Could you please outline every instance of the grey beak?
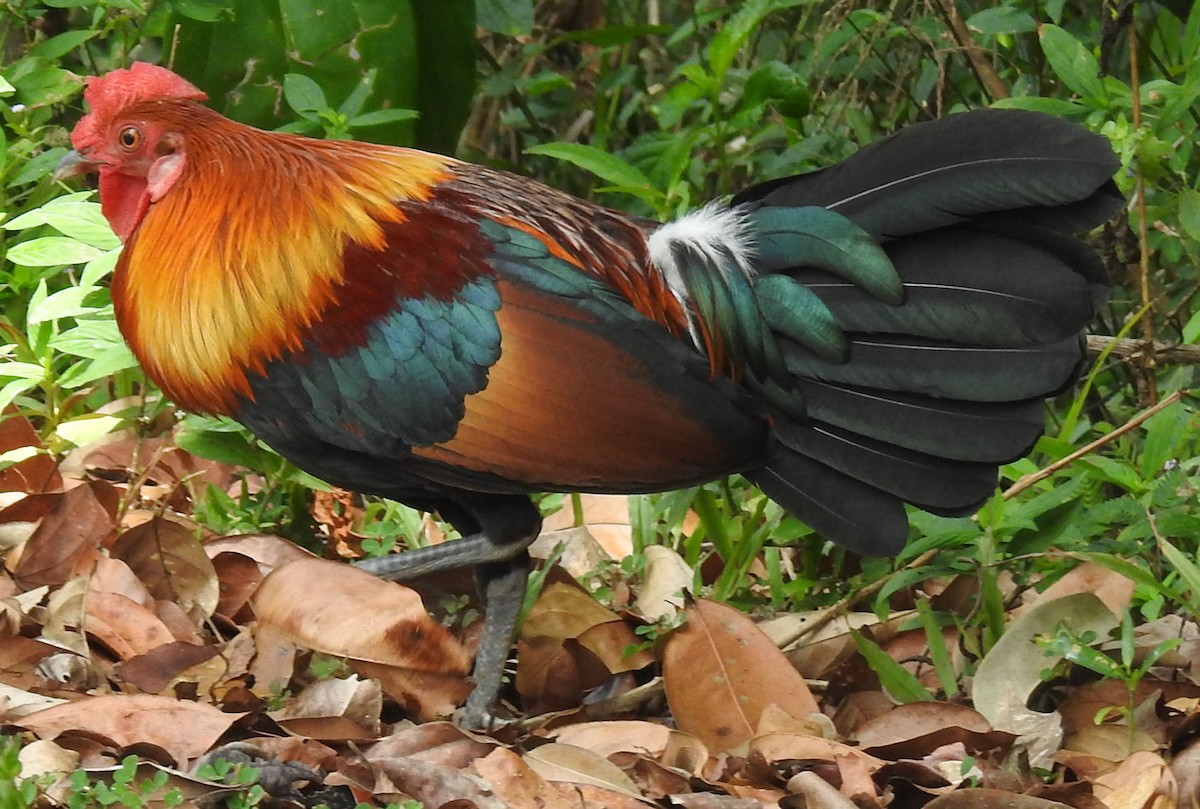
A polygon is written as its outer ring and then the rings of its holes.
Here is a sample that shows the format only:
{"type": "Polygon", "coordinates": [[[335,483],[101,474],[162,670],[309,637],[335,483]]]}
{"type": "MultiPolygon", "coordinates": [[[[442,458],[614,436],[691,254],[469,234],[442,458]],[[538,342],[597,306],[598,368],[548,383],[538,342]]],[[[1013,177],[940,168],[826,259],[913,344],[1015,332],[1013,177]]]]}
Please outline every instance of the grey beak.
{"type": "Polygon", "coordinates": [[[95,171],[100,165],[96,162],[91,160],[78,151],[72,150],[62,157],[51,176],[52,181],[58,182],[73,177],[95,171]]]}

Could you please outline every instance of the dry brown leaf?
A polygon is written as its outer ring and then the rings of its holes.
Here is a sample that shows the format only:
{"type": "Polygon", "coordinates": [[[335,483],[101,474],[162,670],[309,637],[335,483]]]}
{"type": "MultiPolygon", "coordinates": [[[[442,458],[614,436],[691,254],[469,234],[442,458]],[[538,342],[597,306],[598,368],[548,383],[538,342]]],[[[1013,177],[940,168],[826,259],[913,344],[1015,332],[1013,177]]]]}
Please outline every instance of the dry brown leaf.
{"type": "Polygon", "coordinates": [[[603,756],[576,746],[556,742],[536,748],[526,753],[523,758],[533,770],[548,781],[594,786],[635,797],[641,796],[632,781],[623,771],[603,756]]]}
{"type": "Polygon", "coordinates": [[[445,628],[430,618],[415,591],[383,580],[344,564],[308,558],[277,569],[265,578],[251,601],[259,620],[257,631],[259,655],[255,662],[256,688],[290,680],[294,645],[346,658],[354,672],[379,680],[385,692],[407,709],[426,719],[447,715],[469,693],[467,653],[445,628]]]}
{"type": "Polygon", "coordinates": [[[596,625],[620,620],[619,616],[599,603],[575,582],[555,581],[546,585],[523,625],[521,635],[526,638],[546,637],[561,640],[580,637],[585,631],[596,625]]]}
{"type": "Polygon", "coordinates": [[[1110,809],[1165,809],[1176,806],[1178,788],[1173,775],[1162,758],[1156,752],[1138,751],[1129,756],[1113,771],[1100,776],[1094,780],[1095,795],[1110,809]]]}
{"type": "Polygon", "coordinates": [[[37,454],[0,470],[0,492],[13,492],[36,493],[62,490],[63,482],[55,458],[46,452],[40,437],[27,417],[9,412],[0,421],[0,454],[28,446],[42,451],[37,454]]]}
{"type": "MultiPolygon", "coordinates": [[[[578,495],[582,506],[583,526],[587,529],[589,536],[599,547],[607,558],[621,560],[632,553],[632,529],[630,524],[628,495],[585,494],[578,495]]],[[[576,516],[569,499],[564,499],[563,508],[546,518],[543,525],[543,532],[557,532],[575,527],[576,516]]],[[[594,570],[594,566],[576,574],[572,566],[564,562],[563,566],[575,575],[581,575],[594,570]]]]}
{"type": "Polygon", "coordinates": [[[1015,618],[1036,606],[1069,595],[1088,593],[1095,595],[1114,615],[1120,615],[1129,607],[1135,586],[1134,582],[1120,574],[1091,561],[1077,566],[1042,592],[1030,604],[1013,611],[1015,618]]]}
{"type": "Polygon", "coordinates": [[[815,736],[783,733],[785,734],[767,734],[754,738],[750,743],[750,751],[760,755],[769,764],[788,759],[819,761],[835,764],[840,757],[854,757],[862,759],[871,773],[884,765],[884,761],[847,744],[815,736]]]}
{"type": "Polygon", "coordinates": [[[518,666],[515,685],[526,710],[532,714],[569,709],[579,705],[587,691],[598,686],[610,678],[611,674],[600,659],[574,639],[561,640],[545,637],[518,640],[518,666]]]}
{"type": "Polygon", "coordinates": [[[345,489],[334,488],[328,491],[315,491],[310,511],[317,524],[325,527],[332,543],[333,554],[340,558],[356,558],[359,549],[352,548],[349,541],[353,534],[353,525],[355,517],[354,495],[345,489]]]}
{"type": "Polygon", "coordinates": [[[87,612],[85,626],[86,631],[100,642],[122,661],[147,653],[157,647],[175,642],[174,636],[152,611],[123,595],[106,592],[90,592],[87,597],[86,604],[87,612]]]}
{"type": "Polygon", "coordinates": [[[537,807],[547,809],[576,809],[581,805],[577,796],[570,786],[552,783],[543,778],[526,762],[510,750],[498,747],[472,764],[475,771],[482,777],[499,799],[511,807],[537,807]]]}
{"type": "Polygon", "coordinates": [[[625,621],[617,620],[589,627],[578,638],[579,644],[595,655],[611,674],[640,670],[654,663],[654,657],[648,650],[639,648],[631,652],[630,648],[640,645],[642,640],[625,621]]]}
{"type": "Polygon", "coordinates": [[[884,759],[918,759],[945,745],[960,741],[973,753],[1005,749],[1016,739],[1013,734],[993,730],[985,718],[977,712],[965,706],[950,703],[920,702],[900,706],[862,725],[857,731],[856,738],[861,748],[884,759]]]}
{"type": "Polygon", "coordinates": [[[628,655],[625,650],[638,644],[639,638],[617,614],[601,605],[573,580],[551,582],[545,586],[523,626],[519,643],[517,690],[527,702],[527,710],[538,712],[566,709],[578,705],[584,692],[602,684],[614,674],[642,668],[653,662],[653,656],[643,649],[628,655]]]}
{"type": "MultiPolygon", "coordinates": [[[[812,771],[798,773],[787,782],[788,791],[803,798],[802,805],[808,809],[861,809],[855,803],[833,786],[812,771]]],[[[793,802],[789,801],[779,804],[785,808],[793,806],[793,802]]]]}
{"type": "Polygon", "coordinates": [[[701,775],[710,758],[708,749],[700,740],[686,733],[673,729],[668,737],[666,747],[661,757],[661,762],[665,765],[683,772],[687,772],[697,776],[701,775]]]}
{"type": "Polygon", "coordinates": [[[503,801],[491,794],[474,779],[456,768],[451,768],[410,757],[387,757],[373,759],[372,764],[386,779],[385,784],[376,784],[375,796],[387,803],[394,802],[391,795],[384,792],[389,782],[400,794],[410,796],[426,806],[442,807],[453,801],[465,800],[472,802],[458,805],[475,809],[509,809],[503,801]]]}
{"type": "Polygon", "coordinates": [[[555,730],[551,736],[558,742],[585,749],[606,758],[620,752],[634,753],[657,759],[665,753],[672,730],[662,724],[636,720],[588,722],[564,726],[555,730]]]}
{"type": "Polygon", "coordinates": [[[104,487],[112,488],[100,482],[73,487],[59,498],[50,512],[45,516],[21,549],[13,570],[14,579],[26,589],[41,585],[61,585],[71,577],[89,572],[95,560],[101,557],[98,550],[103,542],[115,532],[114,513],[107,509],[97,493],[104,487]]]}
{"type": "Polygon", "coordinates": [[[222,552],[211,558],[219,586],[219,599],[214,613],[234,620],[241,616],[242,611],[263,579],[263,574],[257,562],[245,555],[233,552],[222,552]]]}
{"type": "Polygon", "coordinates": [[[34,669],[43,658],[58,651],[54,646],[29,638],[18,636],[2,636],[0,640],[0,682],[19,689],[27,689],[38,683],[41,678],[36,675],[34,669]]]}
{"type": "Polygon", "coordinates": [[[925,809],[1069,809],[1065,804],[1041,798],[1001,790],[980,788],[959,790],[941,795],[925,805],[925,809]]]}
{"type": "Polygon", "coordinates": [[[765,634],[747,617],[733,608],[702,599],[689,608],[687,624],[669,636],[664,653],[664,684],[668,702],[681,730],[696,736],[715,752],[725,751],[749,741],[753,736],[763,710],[773,703],[794,717],[803,718],[819,709],[804,680],[765,634]]]}
{"type": "Polygon", "coordinates": [[[66,700],[50,697],[24,690],[0,681],[0,717],[4,718],[6,722],[12,722],[20,717],[61,704],[65,704],[66,700]]]}
{"type": "Polygon", "coordinates": [[[82,631],[86,621],[86,596],[88,588],[88,578],[78,577],[67,582],[49,594],[42,633],[45,639],[86,659],[90,659],[90,651],[82,631]]]}
{"type": "Polygon", "coordinates": [[[645,571],[635,604],[635,610],[649,621],[654,622],[674,616],[685,608],[686,594],[693,591],[695,572],[675,550],[658,545],[650,545],[643,550],[646,560],[645,571]]]}
{"type": "Polygon", "coordinates": [[[445,628],[430,619],[415,591],[383,580],[345,564],[308,558],[277,569],[263,580],[252,601],[261,626],[273,627],[306,648],[336,656],[435,673],[465,674],[470,664],[466,653],[445,628]]]}
{"type": "MultiPolygon", "coordinates": [[[[128,659],[117,667],[122,680],[147,693],[161,693],[177,680],[200,682],[214,679],[225,672],[227,664],[218,654],[217,650],[210,646],[174,641],[154,648],[142,655],[128,659]],[[193,669],[206,668],[210,661],[216,661],[217,671],[206,676],[193,669]]],[[[207,688],[202,688],[199,693],[207,693],[207,688]]]]}
{"type": "Polygon", "coordinates": [[[837,756],[836,764],[841,784],[838,790],[860,809],[876,806],[880,809],[884,806],[872,777],[874,771],[868,759],[858,756],[844,756],[837,756]]]}
{"type": "MultiPolygon", "coordinates": [[[[788,648],[786,653],[793,666],[806,678],[820,678],[837,665],[857,654],[857,647],[851,631],[879,625],[881,620],[873,613],[850,613],[833,619],[793,648],[788,648]]],[[[797,636],[804,626],[822,615],[821,610],[798,613],[788,613],[761,623],[760,628],[780,647],[797,636]]]]}
{"type": "Polygon", "coordinates": [[[120,594],[147,608],[154,609],[154,599],[141,581],[123,561],[109,557],[102,557],[97,559],[92,569],[89,584],[90,591],[120,594]]]}
{"type": "MultiPolygon", "coordinates": [[[[273,719],[282,724],[289,720],[339,717],[347,719],[357,725],[360,730],[373,737],[380,733],[380,717],[383,706],[383,695],[378,682],[364,681],[355,676],[345,678],[333,678],[316,681],[308,686],[282,708],[269,714],[273,719]]],[[[325,739],[332,738],[328,736],[317,736],[325,739]]]]}
{"type": "Polygon", "coordinates": [[[528,550],[532,558],[543,561],[549,559],[557,554],[556,563],[573,577],[582,578],[594,571],[603,563],[612,560],[592,535],[587,526],[565,528],[561,530],[543,530],[528,550]]]}
{"type": "Polygon", "coordinates": [[[63,747],[50,740],[37,740],[21,746],[18,755],[21,766],[20,777],[24,779],[35,778],[41,780],[48,776],[66,776],[78,769],[81,757],[78,752],[63,747]]]}
{"type": "Polygon", "coordinates": [[[66,732],[79,731],[103,737],[122,748],[144,743],[154,745],[166,751],[179,767],[207,751],[230,726],[244,714],[225,713],[210,705],[150,695],[113,695],[87,698],[46,709],[23,717],[17,724],[44,739],[53,739],[66,732]]]}
{"type": "Polygon", "coordinates": [[[1116,616],[1093,594],[1081,593],[1041,603],[1007,627],[1005,633],[979,664],[972,685],[974,706],[994,727],[1021,736],[1016,745],[1026,751],[1033,766],[1045,767],[1059,747],[1062,736],[1060,716],[1056,713],[1038,713],[1026,707],[1030,694],[1041,684],[1041,672],[1057,662],[1043,653],[1034,640],[1039,636],[1052,635],[1061,624],[1078,633],[1093,631],[1102,636],[1118,624],[1116,616]]]}
{"type": "Polygon", "coordinates": [[[467,733],[450,722],[436,721],[417,725],[409,724],[394,729],[392,734],[380,740],[365,752],[366,759],[396,757],[412,757],[444,766],[461,769],[496,749],[497,744],[489,739],[483,740],[467,733]]]}
{"type": "Polygon", "coordinates": [[[1157,743],[1146,733],[1137,729],[1132,730],[1124,724],[1110,724],[1096,725],[1092,724],[1077,731],[1066,738],[1063,746],[1065,750],[1105,759],[1114,763],[1123,761],[1136,751],[1154,751],[1158,749],[1157,743]]]}
{"type": "Polygon", "coordinates": [[[1200,805],[1200,739],[1193,742],[1174,756],[1169,768],[1177,781],[1178,804],[1183,807],[1191,807],[1200,805]]]}
{"type": "Polygon", "coordinates": [[[292,542],[272,534],[245,534],[218,538],[204,542],[203,547],[210,559],[223,552],[233,552],[253,559],[259,566],[264,577],[273,570],[294,562],[315,559],[315,556],[292,542]]]}
{"type": "MultiPolygon", "coordinates": [[[[707,792],[695,792],[697,793],[675,794],[670,796],[672,805],[678,804],[686,809],[762,809],[763,803],[752,798],[707,792]]],[[[807,807],[807,805],[798,804],[797,806],[807,807]]],[[[815,803],[813,809],[818,809],[815,803]]]]}
{"type": "Polygon", "coordinates": [[[125,561],[155,598],[176,603],[196,620],[207,619],[215,611],[219,596],[219,584],[211,561],[191,530],[176,522],[158,516],[123,533],[110,549],[113,557],[125,561]]]}

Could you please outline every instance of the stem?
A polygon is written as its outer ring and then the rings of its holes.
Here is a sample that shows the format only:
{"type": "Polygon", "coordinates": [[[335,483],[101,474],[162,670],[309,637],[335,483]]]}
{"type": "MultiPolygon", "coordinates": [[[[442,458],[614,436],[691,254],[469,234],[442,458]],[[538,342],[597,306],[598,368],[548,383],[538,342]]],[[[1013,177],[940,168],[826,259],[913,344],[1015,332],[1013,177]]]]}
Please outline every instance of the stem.
{"type": "MultiPolygon", "coordinates": [[[[1135,160],[1133,165],[1135,172],[1135,201],[1138,228],[1139,260],[1138,274],[1140,295],[1143,307],[1149,308],[1152,304],[1149,275],[1148,221],[1146,205],[1145,179],[1135,160]]],[[[1140,84],[1138,60],[1138,44],[1136,24],[1131,14],[1129,26],[1130,73],[1132,92],[1132,114],[1134,130],[1140,133],[1142,128],[1142,110],[1140,98],[1140,84]]],[[[1142,355],[1140,364],[1148,403],[1152,405],[1158,401],[1158,395],[1155,371],[1157,364],[1153,349],[1154,336],[1152,319],[1146,318],[1143,322],[1143,338],[1150,351],[1142,355]]]]}

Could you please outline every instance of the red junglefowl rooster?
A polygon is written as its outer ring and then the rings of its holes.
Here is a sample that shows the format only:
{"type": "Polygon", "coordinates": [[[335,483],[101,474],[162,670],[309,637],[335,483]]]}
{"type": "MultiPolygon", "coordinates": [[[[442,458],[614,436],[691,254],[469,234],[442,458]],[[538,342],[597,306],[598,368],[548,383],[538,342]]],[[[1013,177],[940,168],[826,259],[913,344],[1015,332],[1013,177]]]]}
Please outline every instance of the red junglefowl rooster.
{"type": "Polygon", "coordinates": [[[1084,359],[1081,333],[1108,286],[1098,259],[1071,234],[1102,223],[1123,204],[1110,179],[1118,164],[1104,139],[1041,113],[983,110],[909,127],[829,169],[761,184],[664,225],[631,218],[517,176],[409,149],[264,132],[230,121],[204,106],[205,93],[163,67],[137,64],[87,81],[89,112],[77,125],[58,177],[98,170],[103,212],[126,245],[111,283],[119,326],[148,375],[183,409],[234,417],[292,462],[331,483],[441,513],[465,538],[363,565],[381,575],[399,579],[471,564],[477,571],[487,615],[463,722],[483,723],[497,695],[541,518],[527,495],[537,491],[654,492],[740,472],[825,537],[864,554],[892,554],[907,540],[906,502],[939,515],[969,514],[995,491],[998,465],[1026,454],[1043,429],[1043,399],[1071,384],[1084,359]]]}

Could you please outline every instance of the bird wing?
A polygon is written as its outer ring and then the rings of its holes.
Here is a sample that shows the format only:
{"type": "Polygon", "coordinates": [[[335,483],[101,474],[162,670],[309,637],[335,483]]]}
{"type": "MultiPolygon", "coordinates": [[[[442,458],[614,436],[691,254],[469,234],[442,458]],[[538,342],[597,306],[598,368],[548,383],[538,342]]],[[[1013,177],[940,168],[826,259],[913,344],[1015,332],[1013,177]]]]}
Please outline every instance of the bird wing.
{"type": "MultiPolygon", "coordinates": [[[[387,226],[388,244],[381,250],[347,250],[343,285],[297,350],[273,360],[250,378],[251,396],[243,399],[236,417],[298,464],[321,475],[323,454],[332,458],[348,452],[385,461],[404,461],[409,471],[451,486],[488,491],[563,490],[648,491],[689,485],[764,463],[770,436],[763,406],[730,380],[712,377],[708,360],[638,310],[597,272],[583,267],[555,240],[512,218],[465,216],[460,207],[440,209],[435,201],[407,211],[406,221],[387,226]],[[456,251],[430,254],[425,242],[457,232],[456,251]],[[418,295],[410,277],[421,272],[441,280],[418,295]],[[423,233],[419,250],[412,234],[423,233]]],[[[331,479],[376,490],[369,480],[345,479],[364,464],[338,462],[331,479]]]]}

